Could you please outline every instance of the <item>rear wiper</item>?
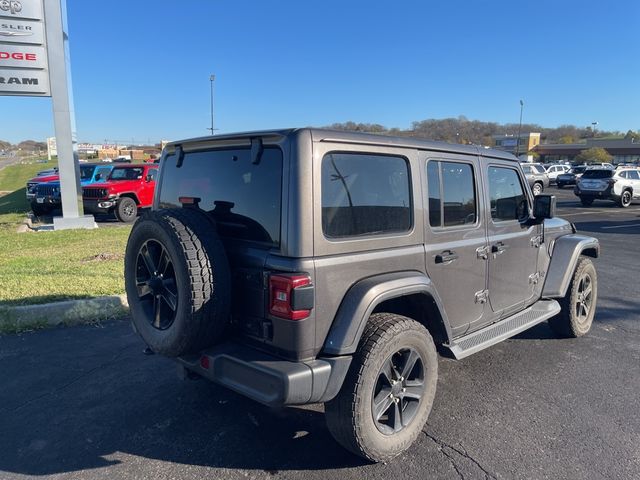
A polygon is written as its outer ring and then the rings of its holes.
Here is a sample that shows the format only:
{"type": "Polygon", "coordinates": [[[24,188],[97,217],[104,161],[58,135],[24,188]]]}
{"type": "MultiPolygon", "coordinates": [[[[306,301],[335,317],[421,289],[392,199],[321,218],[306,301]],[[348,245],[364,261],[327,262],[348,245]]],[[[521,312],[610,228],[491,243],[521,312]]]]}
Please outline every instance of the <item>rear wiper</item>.
{"type": "Polygon", "coordinates": [[[254,165],[259,165],[264,150],[263,145],[262,138],[259,137],[255,138],[251,138],[251,163],[254,165]]]}
{"type": "Polygon", "coordinates": [[[183,164],[184,157],[184,153],[183,149],[181,145],[178,145],[175,152],[177,157],[176,168],[181,168],[183,164]]]}

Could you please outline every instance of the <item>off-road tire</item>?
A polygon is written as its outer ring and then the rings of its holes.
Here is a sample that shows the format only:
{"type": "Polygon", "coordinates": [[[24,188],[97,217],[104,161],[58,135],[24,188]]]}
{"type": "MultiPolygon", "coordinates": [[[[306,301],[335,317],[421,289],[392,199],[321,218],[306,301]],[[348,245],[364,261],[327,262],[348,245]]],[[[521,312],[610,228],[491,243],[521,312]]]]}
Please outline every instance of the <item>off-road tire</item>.
{"type": "Polygon", "coordinates": [[[582,197],[580,198],[582,206],[587,207],[593,206],[592,205],[595,199],[591,198],[588,198],[582,197]]]}
{"type": "Polygon", "coordinates": [[[117,200],[114,212],[116,217],[120,222],[127,223],[131,223],[135,221],[137,216],[137,205],[134,199],[127,197],[122,197],[117,200]]]}
{"type": "Polygon", "coordinates": [[[544,190],[544,188],[543,184],[539,182],[535,182],[533,186],[532,187],[532,192],[534,196],[536,196],[542,194],[544,190]]]}
{"type": "Polygon", "coordinates": [[[584,335],[589,332],[592,324],[596,309],[597,299],[597,276],[595,268],[591,260],[586,257],[580,257],[574,272],[572,279],[565,297],[560,300],[561,312],[549,320],[550,326],[555,333],[562,337],[579,337],[584,335]],[[582,282],[586,275],[590,278],[589,282],[591,286],[591,295],[588,314],[585,316],[581,316],[579,311],[580,307],[582,282]]]}
{"type": "Polygon", "coordinates": [[[629,190],[624,190],[621,195],[619,199],[618,203],[620,207],[625,208],[629,207],[631,204],[633,195],[631,191],[629,190]]]}
{"type": "Polygon", "coordinates": [[[229,264],[214,223],[203,211],[182,208],[147,212],[134,226],[128,241],[125,257],[125,285],[134,327],[149,347],[155,352],[172,357],[196,352],[217,342],[221,337],[229,320],[231,287],[229,264]],[[149,318],[148,298],[139,296],[138,284],[141,268],[138,257],[149,242],[164,248],[172,265],[172,270],[175,274],[174,285],[177,306],[168,327],[160,329],[152,324],[155,317],[149,318]]]}
{"type": "Polygon", "coordinates": [[[431,336],[424,326],[412,319],[398,315],[387,313],[376,313],[370,317],[341,389],[336,397],[325,404],[325,411],[328,428],[338,443],[348,450],[371,461],[378,462],[388,461],[408,448],[422,431],[432,407],[437,383],[438,356],[431,336]],[[385,435],[377,427],[373,417],[372,397],[383,364],[389,360],[394,353],[406,348],[414,349],[419,355],[423,365],[424,391],[412,420],[406,426],[396,433],[385,435]]]}

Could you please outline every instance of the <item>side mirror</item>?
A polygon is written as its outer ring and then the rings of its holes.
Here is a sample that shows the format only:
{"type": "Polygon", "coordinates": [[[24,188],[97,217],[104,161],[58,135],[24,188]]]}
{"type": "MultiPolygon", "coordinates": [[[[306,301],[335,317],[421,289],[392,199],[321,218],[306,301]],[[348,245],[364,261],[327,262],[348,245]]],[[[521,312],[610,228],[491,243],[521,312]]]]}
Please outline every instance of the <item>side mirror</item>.
{"type": "Polygon", "coordinates": [[[556,197],[553,195],[538,195],[534,197],[534,205],[533,214],[536,219],[540,220],[555,217],[556,213],[556,197]]]}
{"type": "Polygon", "coordinates": [[[145,181],[148,183],[152,181],[153,180],[153,176],[150,174],[148,174],[147,176],[146,174],[145,181]]]}

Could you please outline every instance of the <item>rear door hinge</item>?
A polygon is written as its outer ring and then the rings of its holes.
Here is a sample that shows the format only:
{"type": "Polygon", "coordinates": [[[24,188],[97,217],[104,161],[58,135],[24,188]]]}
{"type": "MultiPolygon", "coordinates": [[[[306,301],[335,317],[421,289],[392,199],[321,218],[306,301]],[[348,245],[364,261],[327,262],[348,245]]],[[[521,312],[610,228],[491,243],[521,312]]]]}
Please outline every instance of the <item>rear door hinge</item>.
{"type": "Polygon", "coordinates": [[[489,290],[483,290],[475,293],[475,302],[478,303],[483,304],[487,302],[489,294],[489,290]]]}

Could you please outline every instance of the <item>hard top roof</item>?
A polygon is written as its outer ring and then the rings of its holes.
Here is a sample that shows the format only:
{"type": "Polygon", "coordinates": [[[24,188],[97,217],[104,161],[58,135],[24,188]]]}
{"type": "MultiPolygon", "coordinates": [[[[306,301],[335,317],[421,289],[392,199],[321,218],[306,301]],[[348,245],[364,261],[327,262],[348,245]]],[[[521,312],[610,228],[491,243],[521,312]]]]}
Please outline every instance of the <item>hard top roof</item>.
{"type": "Polygon", "coordinates": [[[157,168],[159,164],[155,163],[140,163],[136,164],[128,163],[123,163],[115,162],[110,164],[114,169],[117,168],[138,168],[148,166],[157,168]]]}
{"type": "Polygon", "coordinates": [[[469,145],[453,144],[441,141],[436,141],[415,137],[406,137],[358,132],[306,127],[308,128],[300,128],[265,130],[233,133],[210,136],[198,137],[171,142],[167,145],[168,147],[196,143],[209,143],[217,141],[227,141],[235,139],[249,139],[259,137],[287,137],[305,131],[310,132],[313,140],[320,142],[343,142],[355,144],[383,146],[391,146],[424,150],[458,153],[503,159],[517,162],[517,158],[512,154],[498,150],[475,145],[469,145]]]}

